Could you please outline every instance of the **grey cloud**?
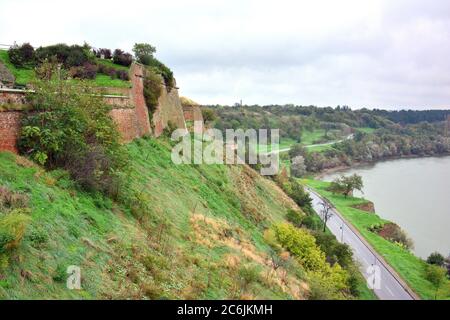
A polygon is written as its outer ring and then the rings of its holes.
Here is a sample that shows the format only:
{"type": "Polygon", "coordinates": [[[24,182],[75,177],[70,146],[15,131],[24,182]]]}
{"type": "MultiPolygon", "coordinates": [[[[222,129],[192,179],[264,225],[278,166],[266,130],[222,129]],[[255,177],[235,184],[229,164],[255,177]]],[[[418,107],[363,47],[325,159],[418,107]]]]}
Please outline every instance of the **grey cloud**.
{"type": "Polygon", "coordinates": [[[157,56],[174,70],[182,94],[204,103],[233,103],[242,98],[246,103],[289,103],[327,105],[347,104],[353,107],[394,107],[435,108],[450,107],[450,4],[447,0],[428,1],[422,0],[355,0],[277,1],[209,1],[205,0],[152,2],[144,1],[128,1],[133,10],[123,10],[123,2],[115,1],[94,2],[82,0],[79,6],[71,8],[57,7],[53,1],[6,1],[0,3],[0,42],[29,41],[36,45],[58,42],[72,43],[86,41],[96,46],[130,50],[134,42],[150,42],[158,48],[157,56]],[[18,11],[21,7],[25,8],[21,26],[9,13],[18,11]]]}

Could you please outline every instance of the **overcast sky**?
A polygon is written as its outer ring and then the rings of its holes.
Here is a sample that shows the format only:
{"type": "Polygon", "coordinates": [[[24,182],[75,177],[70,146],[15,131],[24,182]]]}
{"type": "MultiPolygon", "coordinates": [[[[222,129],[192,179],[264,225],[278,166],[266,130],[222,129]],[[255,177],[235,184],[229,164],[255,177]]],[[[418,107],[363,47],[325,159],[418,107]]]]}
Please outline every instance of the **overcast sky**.
{"type": "Polygon", "coordinates": [[[0,44],[29,42],[35,46],[64,42],[70,44],[87,42],[95,47],[120,48],[131,51],[134,42],[148,42],[157,47],[157,57],[174,70],[181,94],[201,103],[232,104],[242,99],[244,104],[289,103],[324,106],[348,105],[354,108],[366,107],[393,108],[450,108],[450,0],[386,0],[232,1],[199,0],[181,1],[72,1],[67,4],[62,1],[0,0],[0,44]]]}

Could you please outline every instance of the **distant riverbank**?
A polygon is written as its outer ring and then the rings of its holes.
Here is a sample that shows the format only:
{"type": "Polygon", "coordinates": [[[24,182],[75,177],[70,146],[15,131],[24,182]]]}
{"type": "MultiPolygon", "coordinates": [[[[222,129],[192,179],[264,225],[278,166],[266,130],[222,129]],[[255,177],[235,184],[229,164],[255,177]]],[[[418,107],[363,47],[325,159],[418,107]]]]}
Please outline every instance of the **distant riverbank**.
{"type": "Polygon", "coordinates": [[[427,155],[423,156],[413,155],[409,155],[390,157],[383,158],[370,161],[355,161],[350,165],[342,165],[334,167],[321,170],[320,172],[314,175],[314,178],[321,180],[325,177],[337,173],[343,174],[352,169],[363,168],[369,166],[373,166],[379,163],[394,161],[399,160],[417,159],[434,158],[441,158],[450,157],[450,154],[440,154],[438,155],[427,155]]]}
{"type": "Polygon", "coordinates": [[[372,164],[363,164],[350,168],[338,168],[320,174],[320,178],[329,182],[341,174],[350,174],[357,173],[363,177],[364,184],[363,195],[356,192],[356,196],[363,196],[374,201],[377,213],[383,218],[397,222],[413,238],[415,245],[414,253],[425,259],[432,251],[438,251],[446,257],[450,252],[450,235],[447,230],[450,223],[450,199],[448,195],[450,188],[450,155],[441,157],[432,157],[400,159],[379,162],[372,164]]]}

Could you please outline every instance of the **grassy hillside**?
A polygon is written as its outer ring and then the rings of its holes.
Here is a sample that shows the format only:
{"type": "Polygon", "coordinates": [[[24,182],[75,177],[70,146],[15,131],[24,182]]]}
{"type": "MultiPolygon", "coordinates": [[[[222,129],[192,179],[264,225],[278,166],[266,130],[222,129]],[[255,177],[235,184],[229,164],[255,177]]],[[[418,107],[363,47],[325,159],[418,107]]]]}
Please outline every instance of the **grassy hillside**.
{"type": "Polygon", "coordinates": [[[16,84],[21,85],[25,85],[33,80],[35,76],[34,74],[34,70],[29,68],[16,68],[11,62],[9,58],[8,51],[6,50],[0,50],[0,60],[8,69],[14,76],[16,79],[16,84]]]}
{"type": "MultiPolygon", "coordinates": [[[[368,202],[366,200],[353,197],[346,197],[334,194],[326,190],[329,185],[328,182],[313,180],[304,180],[306,184],[312,187],[319,193],[331,201],[342,215],[358,229],[358,230],[368,241],[402,277],[410,286],[414,290],[424,299],[434,299],[436,290],[432,284],[425,279],[426,262],[421,259],[402,247],[387,240],[375,233],[368,230],[371,226],[383,224],[387,222],[375,214],[371,214],[361,210],[354,208],[354,206],[368,202]]],[[[450,299],[450,284],[448,281],[439,292],[438,297],[441,299],[450,299]]]]}
{"type": "Polygon", "coordinates": [[[46,172],[24,158],[0,152],[0,186],[22,199],[23,210],[31,219],[19,248],[4,253],[0,271],[0,298],[8,299],[67,298],[211,298],[271,298],[278,299],[305,298],[308,289],[302,269],[293,263],[286,267],[286,274],[282,268],[275,270],[270,259],[270,248],[264,240],[263,230],[273,222],[282,220],[287,209],[297,206],[270,181],[261,177],[247,167],[172,165],[170,157],[170,144],[165,140],[141,139],[127,146],[132,158],[131,183],[124,191],[139,198],[128,207],[122,206],[102,196],[83,192],[61,171],[46,172]],[[83,291],[69,290],[65,286],[66,270],[69,265],[81,266],[83,291]]]}

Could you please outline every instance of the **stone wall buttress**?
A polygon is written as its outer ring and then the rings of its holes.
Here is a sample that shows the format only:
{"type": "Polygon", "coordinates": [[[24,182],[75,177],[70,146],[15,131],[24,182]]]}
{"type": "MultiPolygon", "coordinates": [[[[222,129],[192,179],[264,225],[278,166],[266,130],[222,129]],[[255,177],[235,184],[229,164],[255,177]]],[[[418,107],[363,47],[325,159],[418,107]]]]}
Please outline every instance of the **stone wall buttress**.
{"type": "Polygon", "coordinates": [[[139,132],[139,136],[151,134],[151,127],[150,125],[148,109],[146,105],[144,96],[143,73],[144,71],[142,66],[133,62],[130,69],[130,76],[132,84],[132,87],[130,91],[130,97],[132,100],[134,105],[137,118],[139,132]]]}

